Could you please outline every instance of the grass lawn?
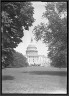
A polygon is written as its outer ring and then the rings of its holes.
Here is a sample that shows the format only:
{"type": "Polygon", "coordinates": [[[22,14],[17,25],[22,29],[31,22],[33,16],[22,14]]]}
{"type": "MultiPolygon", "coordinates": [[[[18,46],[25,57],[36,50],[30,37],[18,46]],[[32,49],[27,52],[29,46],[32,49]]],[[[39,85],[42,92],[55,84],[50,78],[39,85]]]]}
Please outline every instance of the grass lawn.
{"type": "Polygon", "coordinates": [[[53,94],[66,94],[67,88],[67,77],[66,72],[67,72],[66,68],[63,68],[59,69],[61,68],[46,67],[37,67],[39,66],[35,67],[34,66],[30,67],[16,68],[7,68],[2,70],[2,93],[38,93],[53,94]]]}

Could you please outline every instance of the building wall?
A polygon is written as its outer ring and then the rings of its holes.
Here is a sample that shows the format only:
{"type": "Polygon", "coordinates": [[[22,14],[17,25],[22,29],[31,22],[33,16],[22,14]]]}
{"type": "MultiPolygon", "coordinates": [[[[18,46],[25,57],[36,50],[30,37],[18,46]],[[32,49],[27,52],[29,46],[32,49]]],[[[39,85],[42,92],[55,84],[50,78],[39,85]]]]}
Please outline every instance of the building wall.
{"type": "Polygon", "coordinates": [[[27,58],[29,65],[34,65],[35,63],[35,65],[39,64],[41,66],[49,66],[49,61],[46,57],[42,56],[27,56],[28,60],[27,58]]]}
{"type": "Polygon", "coordinates": [[[38,55],[38,51],[36,49],[38,48],[34,47],[31,47],[33,48],[28,47],[26,53],[26,55],[29,65],[32,65],[37,64],[35,65],[39,64],[41,66],[49,66],[49,62],[50,63],[49,61],[51,61],[47,59],[49,58],[47,58],[43,55],[38,55]]]}
{"type": "Polygon", "coordinates": [[[34,64],[32,65],[37,64],[38,64],[38,56],[29,56],[27,57],[28,59],[29,66],[30,65],[34,64]]]}

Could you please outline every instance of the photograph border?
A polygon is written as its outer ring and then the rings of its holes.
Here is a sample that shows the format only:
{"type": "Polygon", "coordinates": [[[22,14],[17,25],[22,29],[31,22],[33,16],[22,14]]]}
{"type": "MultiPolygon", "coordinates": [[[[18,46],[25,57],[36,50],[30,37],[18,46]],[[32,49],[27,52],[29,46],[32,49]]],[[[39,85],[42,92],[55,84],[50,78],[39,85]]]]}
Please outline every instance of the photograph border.
{"type": "MultiPolygon", "coordinates": [[[[31,95],[32,96],[32,95],[38,96],[39,95],[39,96],[42,96],[42,95],[49,95],[50,96],[50,95],[57,95],[57,96],[61,96],[62,95],[62,96],[64,95],[67,96],[69,94],[69,89],[68,89],[69,83],[68,83],[68,78],[69,78],[68,72],[69,73],[69,70],[68,69],[69,69],[68,63],[69,59],[68,59],[68,47],[69,47],[68,45],[69,38],[68,38],[69,34],[68,34],[68,29],[69,29],[68,22],[69,22],[69,18],[68,17],[69,17],[69,6],[68,6],[69,5],[69,1],[68,0],[62,0],[60,1],[60,0],[45,0],[41,2],[67,2],[67,94],[38,94],[38,93],[36,94],[34,93],[34,94],[29,94],[27,93],[27,94],[24,94],[22,93],[20,94],[20,93],[19,94],[15,93],[14,95],[13,93],[2,93],[2,64],[1,65],[0,68],[1,68],[1,79],[0,79],[1,81],[0,81],[0,84],[1,84],[1,90],[0,91],[1,91],[1,94],[2,96],[15,96],[16,95],[16,96],[21,96],[22,95],[22,96],[25,95],[28,96],[31,95]]],[[[1,2],[28,2],[31,1],[32,2],[32,0],[1,0],[1,2]]],[[[0,49],[1,50],[1,57],[2,57],[2,47],[0,49]]],[[[1,9],[3,8],[0,5],[1,9]]],[[[2,36],[2,34],[0,36],[2,36]]],[[[2,42],[2,40],[1,41],[2,42]]],[[[0,3],[1,4],[1,3],[0,3]]],[[[1,59],[1,58],[0,58],[1,59]]],[[[1,60],[0,60],[1,61],[1,60]]],[[[1,63],[2,63],[2,62],[1,63]]]]}

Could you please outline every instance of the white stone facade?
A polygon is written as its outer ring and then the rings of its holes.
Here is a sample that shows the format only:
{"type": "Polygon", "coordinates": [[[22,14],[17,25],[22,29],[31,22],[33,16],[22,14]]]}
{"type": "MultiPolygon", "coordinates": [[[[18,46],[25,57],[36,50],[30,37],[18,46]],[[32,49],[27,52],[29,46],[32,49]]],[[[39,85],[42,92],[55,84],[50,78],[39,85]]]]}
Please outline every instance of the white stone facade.
{"type": "Polygon", "coordinates": [[[34,65],[44,66],[48,66],[49,64],[48,65],[46,56],[42,55],[38,55],[37,47],[33,44],[33,43],[32,41],[30,45],[28,45],[26,52],[27,62],[28,60],[29,66],[34,65]]]}
{"type": "Polygon", "coordinates": [[[32,42],[27,48],[26,52],[27,58],[29,65],[39,64],[38,63],[38,53],[37,49],[33,44],[32,42]]]}

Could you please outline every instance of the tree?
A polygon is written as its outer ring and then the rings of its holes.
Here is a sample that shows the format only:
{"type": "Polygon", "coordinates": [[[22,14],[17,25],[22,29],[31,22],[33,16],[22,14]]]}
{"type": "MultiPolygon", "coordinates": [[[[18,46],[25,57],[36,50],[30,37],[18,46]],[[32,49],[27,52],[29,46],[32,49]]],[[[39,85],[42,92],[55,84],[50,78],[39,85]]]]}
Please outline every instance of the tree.
{"type": "Polygon", "coordinates": [[[46,6],[45,5],[46,11],[43,15],[43,17],[48,19],[48,23],[47,25],[42,23],[38,26],[37,25],[34,29],[34,33],[36,37],[37,40],[42,39],[44,43],[48,43],[49,45],[49,53],[48,55],[49,57],[52,61],[51,65],[56,66],[66,66],[67,62],[67,3],[65,2],[48,2],[46,6]],[[62,56],[63,55],[65,56],[62,56]]]}
{"type": "Polygon", "coordinates": [[[13,54],[13,59],[14,57],[13,61],[9,63],[8,67],[27,67],[28,65],[27,58],[25,56],[18,52],[15,51],[11,54],[13,54]]]}
{"type": "Polygon", "coordinates": [[[2,63],[3,65],[7,65],[6,60],[8,60],[8,55],[12,60],[11,56],[12,58],[12,50],[13,52],[15,47],[16,48],[20,42],[22,42],[21,38],[24,36],[23,32],[25,28],[25,30],[29,30],[29,27],[32,26],[33,21],[34,23],[33,12],[33,8],[31,3],[29,2],[2,2],[1,19],[2,17],[1,26],[2,40],[2,63]]]}

